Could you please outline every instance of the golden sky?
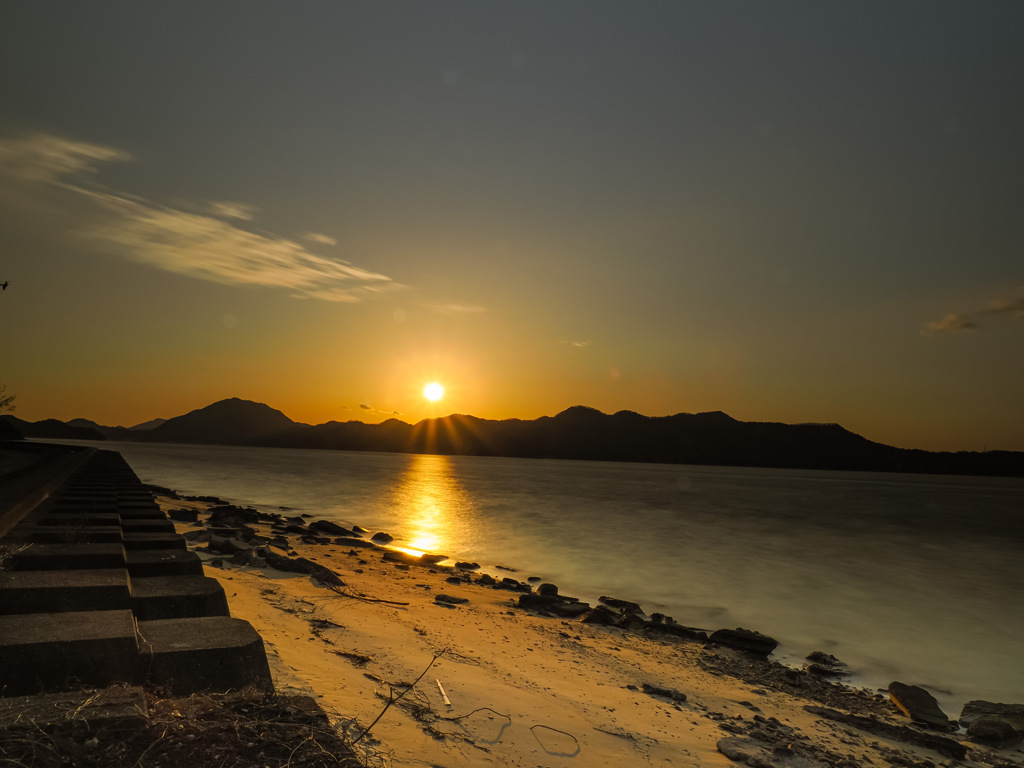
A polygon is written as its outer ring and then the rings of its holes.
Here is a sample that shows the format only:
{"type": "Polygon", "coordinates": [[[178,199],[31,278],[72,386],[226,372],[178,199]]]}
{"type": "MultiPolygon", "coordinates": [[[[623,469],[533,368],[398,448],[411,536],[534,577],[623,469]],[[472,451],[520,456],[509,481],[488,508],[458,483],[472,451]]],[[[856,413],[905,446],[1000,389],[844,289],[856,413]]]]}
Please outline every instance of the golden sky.
{"type": "Polygon", "coordinates": [[[0,280],[10,284],[0,295],[0,381],[16,394],[20,418],[85,418],[114,426],[172,417],[230,396],[265,402],[301,422],[406,420],[464,412],[486,418],[537,418],[576,404],[655,415],[718,410],[749,421],[832,422],[889,445],[949,450],[1024,449],[1024,158],[1019,147],[1024,130],[1024,6],[1014,0],[988,3],[475,3],[6,3],[0,15],[0,280]],[[432,404],[421,392],[430,380],[444,384],[446,397],[432,404]]]}

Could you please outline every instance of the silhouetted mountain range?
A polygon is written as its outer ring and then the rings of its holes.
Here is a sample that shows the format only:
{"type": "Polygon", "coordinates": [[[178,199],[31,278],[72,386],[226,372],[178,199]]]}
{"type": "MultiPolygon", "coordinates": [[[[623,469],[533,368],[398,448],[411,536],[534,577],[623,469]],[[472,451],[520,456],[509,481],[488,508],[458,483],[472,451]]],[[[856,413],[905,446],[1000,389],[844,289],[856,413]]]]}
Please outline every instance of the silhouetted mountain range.
{"type": "Polygon", "coordinates": [[[53,439],[104,439],[344,450],[613,461],[987,475],[1024,476],[1024,452],[936,452],[902,449],[870,441],[835,424],[791,424],[738,421],[721,412],[648,417],[627,410],[609,415],[585,406],[574,406],[556,415],[532,420],[488,420],[459,414],[410,424],[392,418],[377,425],[354,421],[309,425],[292,421],[285,414],[264,404],[232,398],[166,421],[158,420],[132,428],[106,427],[80,418],[66,424],[55,420],[31,423],[3,416],[26,436],[53,439]]]}

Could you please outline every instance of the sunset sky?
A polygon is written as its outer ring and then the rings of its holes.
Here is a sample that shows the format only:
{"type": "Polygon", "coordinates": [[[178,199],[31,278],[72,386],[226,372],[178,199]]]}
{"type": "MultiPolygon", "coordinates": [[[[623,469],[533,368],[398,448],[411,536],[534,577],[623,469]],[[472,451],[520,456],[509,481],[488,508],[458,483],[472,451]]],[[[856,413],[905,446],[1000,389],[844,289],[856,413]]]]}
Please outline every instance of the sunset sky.
{"type": "Polygon", "coordinates": [[[301,422],[406,420],[463,412],[486,418],[537,418],[576,404],[655,415],[718,410],[747,421],[836,422],[871,439],[907,448],[1024,450],[1024,2],[572,1],[71,2],[5,2],[0,10],[0,284],[0,376],[24,420],[85,418],[113,426],[171,417],[230,396],[265,402],[301,422]],[[447,390],[436,403],[422,395],[431,380],[447,390]]]}

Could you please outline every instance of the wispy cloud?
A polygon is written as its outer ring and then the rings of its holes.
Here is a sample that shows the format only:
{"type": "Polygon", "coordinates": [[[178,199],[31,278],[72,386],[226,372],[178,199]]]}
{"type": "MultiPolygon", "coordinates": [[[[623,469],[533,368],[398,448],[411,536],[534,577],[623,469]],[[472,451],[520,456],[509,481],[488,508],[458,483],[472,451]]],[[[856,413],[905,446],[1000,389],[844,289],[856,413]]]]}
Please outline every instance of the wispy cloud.
{"type": "Polygon", "coordinates": [[[439,314],[448,315],[461,315],[478,314],[487,312],[486,308],[482,306],[452,303],[448,304],[424,304],[425,307],[439,314]]]}
{"type": "Polygon", "coordinates": [[[209,203],[210,212],[214,215],[222,218],[237,219],[247,221],[254,220],[258,209],[254,206],[248,205],[243,203],[222,201],[213,201],[209,203]]]}
{"type": "Polygon", "coordinates": [[[9,139],[0,139],[0,172],[9,177],[20,180],[64,185],[62,177],[94,173],[99,162],[128,161],[132,159],[129,154],[114,149],[63,139],[52,135],[38,134],[32,136],[9,139]]]}
{"type": "Polygon", "coordinates": [[[922,328],[921,333],[925,335],[938,335],[961,332],[968,332],[976,330],[989,321],[1003,318],[1024,317],[1024,289],[1020,289],[1018,296],[1009,298],[998,298],[991,300],[986,308],[967,313],[950,313],[941,320],[925,323],[922,328]]]}
{"type": "Polygon", "coordinates": [[[587,340],[562,340],[558,343],[580,349],[588,348],[592,346],[594,342],[587,340]]]}
{"type": "Polygon", "coordinates": [[[329,236],[320,233],[312,232],[308,232],[301,235],[300,237],[311,242],[324,245],[333,246],[337,245],[337,240],[329,236]]]}
{"type": "Polygon", "coordinates": [[[349,262],[317,255],[295,240],[241,225],[254,219],[256,208],[238,202],[209,202],[190,211],[87,183],[85,179],[104,162],[131,160],[130,156],[115,149],[44,135],[14,139],[0,138],[0,174],[21,182],[57,186],[77,193],[96,207],[95,222],[79,233],[95,244],[128,260],[149,264],[166,271],[223,284],[242,284],[289,289],[295,297],[341,302],[354,302],[402,287],[384,275],[355,266],[349,262]]]}
{"type": "Polygon", "coordinates": [[[367,413],[371,413],[390,416],[400,416],[404,415],[400,411],[394,410],[386,411],[388,410],[380,410],[366,404],[360,404],[359,408],[367,413]]]}

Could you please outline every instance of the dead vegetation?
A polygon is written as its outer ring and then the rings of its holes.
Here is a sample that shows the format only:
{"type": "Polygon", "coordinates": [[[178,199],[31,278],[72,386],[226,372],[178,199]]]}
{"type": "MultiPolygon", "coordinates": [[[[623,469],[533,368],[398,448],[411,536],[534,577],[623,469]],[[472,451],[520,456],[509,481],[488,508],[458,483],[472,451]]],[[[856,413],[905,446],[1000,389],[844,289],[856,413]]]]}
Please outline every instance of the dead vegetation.
{"type": "Polygon", "coordinates": [[[84,768],[182,768],[186,766],[217,766],[221,768],[365,768],[350,743],[311,697],[271,694],[249,689],[225,694],[198,694],[183,698],[163,698],[155,691],[138,692],[132,715],[89,717],[92,699],[66,698],[59,706],[54,700],[39,699],[34,712],[32,705],[21,706],[18,712],[7,712],[0,733],[0,766],[31,768],[79,767],[84,768]]]}

